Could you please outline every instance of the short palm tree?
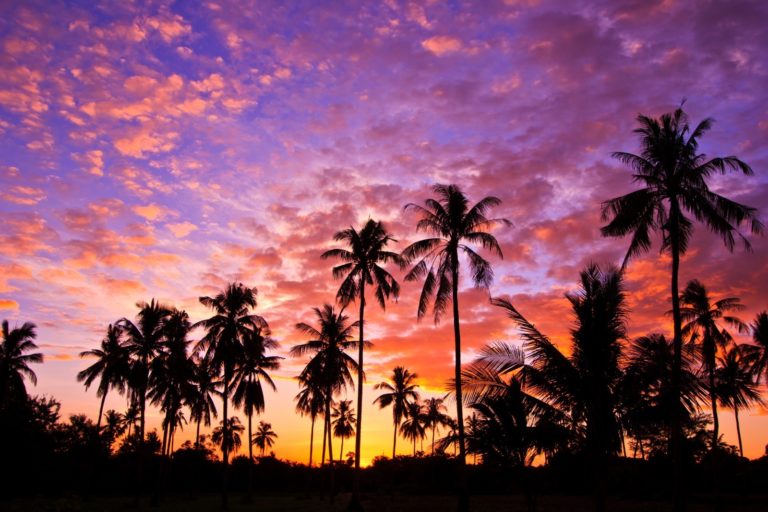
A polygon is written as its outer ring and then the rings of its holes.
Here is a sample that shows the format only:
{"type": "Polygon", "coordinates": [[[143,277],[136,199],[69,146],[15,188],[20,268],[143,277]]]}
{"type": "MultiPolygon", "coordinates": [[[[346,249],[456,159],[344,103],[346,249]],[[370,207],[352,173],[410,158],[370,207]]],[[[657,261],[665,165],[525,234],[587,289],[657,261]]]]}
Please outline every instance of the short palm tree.
{"type": "Polygon", "coordinates": [[[223,454],[226,453],[237,452],[241,446],[241,434],[245,429],[237,416],[228,417],[225,426],[224,420],[212,431],[212,440],[214,444],[218,444],[223,454]]]}
{"type": "Polygon", "coordinates": [[[311,382],[301,382],[301,389],[295,398],[296,402],[296,411],[303,416],[308,414],[311,420],[310,449],[308,465],[312,468],[313,454],[313,448],[315,421],[317,417],[324,409],[325,401],[323,389],[311,382]]]}
{"type": "Polygon", "coordinates": [[[343,451],[344,440],[355,434],[355,414],[351,400],[341,400],[338,404],[332,411],[332,416],[333,436],[341,438],[341,444],[339,454],[339,461],[343,460],[344,449],[343,451]]]}
{"type": "Polygon", "coordinates": [[[187,403],[190,409],[190,419],[196,422],[195,448],[200,448],[200,430],[201,422],[210,427],[212,418],[217,416],[217,411],[213,396],[219,394],[220,382],[217,369],[211,364],[209,358],[194,354],[192,355],[193,369],[193,388],[187,403]]]}
{"type": "Polygon", "coordinates": [[[37,345],[33,341],[36,337],[36,325],[27,321],[20,327],[9,329],[8,320],[3,320],[2,325],[2,344],[0,344],[0,410],[4,409],[10,403],[16,401],[24,401],[28,397],[24,380],[26,376],[34,385],[38,381],[35,372],[28,366],[32,363],[43,363],[43,355],[39,353],[25,353],[37,349],[37,345]]]}
{"type": "Polygon", "coordinates": [[[469,245],[478,245],[503,259],[503,255],[497,240],[489,231],[496,225],[511,225],[507,219],[491,219],[486,216],[489,210],[501,203],[500,199],[489,195],[471,207],[467,198],[458,186],[437,184],[433,189],[438,198],[428,198],[423,206],[409,203],[404,209],[414,211],[421,217],[417,223],[417,230],[429,233],[431,237],[416,242],[405,248],[402,254],[408,263],[418,260],[404,278],[409,281],[424,279],[417,312],[418,318],[424,317],[431,302],[436,323],[451,303],[453,308],[456,397],[461,487],[459,495],[459,509],[468,509],[468,497],[463,469],[466,463],[462,395],[460,374],[461,370],[461,340],[458,295],[460,274],[460,254],[465,255],[471,273],[473,284],[487,289],[494,279],[491,264],[469,245]]]}
{"type": "Polygon", "coordinates": [[[709,394],[713,417],[713,435],[711,443],[712,451],[717,447],[719,436],[719,422],[717,410],[717,398],[715,376],[718,349],[724,349],[732,339],[728,331],[718,325],[719,320],[744,332],[748,328],[741,320],[728,314],[731,312],[744,310],[744,307],[736,297],[729,297],[713,302],[705,286],[697,280],[692,280],[687,285],[680,297],[682,305],[680,313],[683,322],[682,335],[688,337],[692,345],[697,347],[702,363],[703,370],[707,374],[709,394]]]}
{"type": "Polygon", "coordinates": [[[394,428],[392,457],[394,460],[396,453],[396,448],[397,436],[402,420],[407,414],[407,407],[410,402],[418,402],[419,398],[419,394],[415,389],[419,386],[415,383],[417,376],[415,373],[411,373],[408,369],[399,366],[394,368],[389,382],[382,382],[375,385],[373,389],[386,391],[375,399],[374,403],[378,404],[381,409],[388,407],[392,407],[394,428]]]}
{"type": "Polygon", "coordinates": [[[104,405],[109,389],[115,389],[121,394],[125,392],[126,384],[129,375],[130,365],[128,352],[121,342],[121,330],[118,326],[110,324],[107,329],[106,336],[102,339],[100,348],[81,352],[79,357],[93,357],[97,360],[90,366],[77,374],[77,381],[85,383],[86,391],[98,377],[99,383],[97,390],[97,397],[101,397],[96,429],[100,429],[104,405]]]}
{"type": "MultiPolygon", "coordinates": [[[[672,392],[679,400],[682,368],[682,326],[678,282],[680,257],[686,253],[693,231],[693,219],[703,223],[714,233],[721,236],[727,248],[732,251],[737,237],[741,238],[747,248],[749,243],[738,230],[741,223],[749,221],[752,234],[761,233],[763,228],[755,209],[728,199],[710,189],[707,182],[714,174],[735,171],[751,176],[754,172],[747,164],[733,156],[709,159],[699,151],[699,140],[712,126],[712,119],[705,119],[692,130],[688,123],[688,118],[681,106],[672,113],[664,114],[658,119],[639,114],[637,119],[640,126],[634,131],[639,135],[642,150],[639,155],[616,151],[612,156],[631,168],[634,181],[640,183],[641,188],[625,195],[608,200],[602,204],[602,219],[610,222],[601,228],[603,236],[620,237],[631,235],[631,241],[622,266],[634,257],[649,250],[651,246],[651,232],[661,232],[661,250],[671,255],[671,289],[674,335],[673,339],[674,355],[672,392]]],[[[682,508],[681,466],[682,462],[682,419],[675,416],[672,420],[672,437],[671,448],[674,464],[676,509],[682,508]]]]}
{"type": "Polygon", "coordinates": [[[424,411],[425,427],[432,429],[431,454],[434,455],[435,445],[435,436],[436,430],[440,427],[448,427],[452,422],[452,418],[446,414],[448,410],[444,404],[444,398],[429,398],[424,401],[424,411]]]}
{"type": "Polygon", "coordinates": [[[261,457],[264,457],[264,453],[267,448],[271,448],[274,444],[275,440],[278,436],[273,430],[272,432],[271,424],[263,421],[260,421],[258,425],[256,433],[253,435],[251,444],[255,444],[260,450],[261,457]]]}
{"type": "Polygon", "coordinates": [[[400,425],[400,431],[404,438],[412,440],[413,444],[413,456],[416,456],[416,441],[426,437],[426,432],[424,411],[422,405],[417,402],[411,402],[406,405],[405,421],[400,425]]]}
{"type": "Polygon", "coordinates": [[[754,346],[744,345],[734,345],[722,356],[718,358],[718,366],[715,371],[716,393],[721,406],[733,408],[736,424],[740,456],[744,456],[740,424],[738,412],[740,408],[748,408],[754,404],[765,405],[760,393],[759,384],[753,379],[752,368],[755,359],[758,355],[754,346]]]}
{"type": "Polygon", "coordinates": [[[750,326],[753,340],[759,351],[754,363],[753,370],[758,381],[763,376],[768,383],[768,311],[762,311],[756,315],[754,322],[750,326]]]}
{"type": "Polygon", "coordinates": [[[370,286],[380,306],[384,309],[387,298],[398,299],[400,286],[392,275],[380,265],[394,262],[402,267],[403,261],[399,254],[386,250],[388,244],[395,241],[387,232],[382,223],[369,219],[360,231],[350,228],[337,232],[333,238],[338,242],[343,242],[347,247],[331,249],[322,254],[322,258],[337,258],[343,262],[333,268],[334,278],[344,278],[337,294],[337,299],[343,307],[356,300],[359,306],[357,380],[357,424],[355,440],[355,473],[351,508],[359,508],[359,477],[362,433],[364,349],[364,314],[366,303],[365,292],[366,286],[370,286]]]}

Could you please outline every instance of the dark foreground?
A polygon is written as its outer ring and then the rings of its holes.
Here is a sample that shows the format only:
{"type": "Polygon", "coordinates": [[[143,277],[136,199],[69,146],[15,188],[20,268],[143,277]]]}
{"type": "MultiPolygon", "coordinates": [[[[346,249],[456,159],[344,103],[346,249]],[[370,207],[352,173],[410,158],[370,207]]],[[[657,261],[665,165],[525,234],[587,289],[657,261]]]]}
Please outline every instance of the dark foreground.
{"type": "MultiPolygon", "coordinates": [[[[118,512],[141,509],[151,512],[197,512],[221,510],[220,495],[206,495],[195,498],[168,496],[158,506],[152,506],[147,499],[143,500],[138,508],[132,497],[104,497],[84,499],[76,496],[53,498],[31,498],[0,502],[0,509],[9,512],[118,512]]],[[[230,512],[256,511],[261,512],[305,512],[316,511],[339,512],[344,511],[350,497],[346,494],[337,496],[332,504],[327,497],[300,495],[256,495],[251,503],[245,503],[243,495],[235,494],[230,497],[230,512]]],[[[456,497],[443,495],[437,496],[406,496],[364,495],[363,505],[366,512],[438,512],[455,510],[456,497]]],[[[768,495],[724,496],[721,508],[708,497],[691,497],[687,511],[694,512],[726,511],[731,512],[752,512],[765,511],[768,504],[768,495]]],[[[581,496],[539,496],[535,507],[538,512],[590,512],[594,509],[590,498],[581,496]]],[[[473,512],[529,512],[523,496],[474,496],[471,503],[473,512]]],[[[666,502],[616,498],[609,499],[607,510],[620,512],[671,511],[671,505],[666,502]]]]}

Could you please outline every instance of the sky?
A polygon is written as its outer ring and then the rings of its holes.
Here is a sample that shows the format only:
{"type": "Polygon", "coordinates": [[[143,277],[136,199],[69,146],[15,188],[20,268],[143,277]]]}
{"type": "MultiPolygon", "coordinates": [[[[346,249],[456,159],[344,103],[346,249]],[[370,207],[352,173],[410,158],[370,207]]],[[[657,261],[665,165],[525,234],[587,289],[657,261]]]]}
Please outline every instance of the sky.
{"type": "MultiPolygon", "coordinates": [[[[188,311],[193,322],[209,315],[197,297],[216,294],[233,280],[258,288],[258,313],[267,318],[282,355],[304,339],[293,325],[314,320],[312,308],[333,301],[338,285],[321,253],[334,246],[333,233],[371,218],[383,221],[401,249],[417,238],[414,214],[402,211],[408,202],[423,203],[435,183],[458,183],[473,202],[492,194],[503,200],[493,215],[510,219],[514,226],[496,231],[505,259],[491,258],[497,276],[489,292],[461,283],[463,360],[470,360],[485,343],[500,340],[518,342],[513,325],[487,298],[506,295],[536,325],[566,349],[572,320],[564,294],[576,288],[579,271],[588,263],[615,264],[622,259],[628,240],[600,238],[600,202],[633,190],[629,169],[610,157],[612,151],[640,152],[634,130],[638,113],[657,116],[683,104],[693,123],[712,116],[716,123],[701,141],[701,151],[712,156],[737,155],[753,167],[756,176],[730,175],[713,179],[710,186],[732,199],[757,207],[768,220],[768,56],[768,5],[761,1],[529,0],[485,1],[89,2],[29,1],[0,2],[0,314],[13,323],[36,322],[45,364],[34,367],[40,381],[31,392],[56,396],[64,413],[98,414],[98,399],[74,379],[88,363],[77,354],[98,345],[109,323],[136,315],[136,302],[154,298],[188,311]]],[[[377,394],[370,388],[402,364],[418,375],[423,396],[442,396],[453,366],[451,321],[415,320],[419,283],[404,283],[399,301],[368,308],[367,331],[374,348],[367,352],[362,461],[391,452],[391,413],[370,405],[377,394]]],[[[681,284],[698,277],[715,297],[738,296],[746,306],[741,318],[748,321],[768,306],[768,239],[752,236],[753,251],[729,250],[699,225],[681,267],[681,284]]],[[[657,240],[652,251],[631,263],[627,277],[631,336],[670,331],[669,259],[659,254],[657,240]]],[[[294,415],[295,380],[304,361],[285,358],[263,416],[280,436],[273,450],[280,458],[307,461],[310,421],[294,415]]],[[[756,409],[742,413],[746,456],[760,457],[768,440],[767,412],[756,409]]],[[[726,442],[737,443],[731,411],[721,413],[726,442]]],[[[113,395],[106,405],[124,411],[125,398],[113,395]]],[[[159,412],[149,412],[150,427],[159,424],[159,412]]],[[[188,439],[195,430],[188,426],[176,439],[188,439]]]]}

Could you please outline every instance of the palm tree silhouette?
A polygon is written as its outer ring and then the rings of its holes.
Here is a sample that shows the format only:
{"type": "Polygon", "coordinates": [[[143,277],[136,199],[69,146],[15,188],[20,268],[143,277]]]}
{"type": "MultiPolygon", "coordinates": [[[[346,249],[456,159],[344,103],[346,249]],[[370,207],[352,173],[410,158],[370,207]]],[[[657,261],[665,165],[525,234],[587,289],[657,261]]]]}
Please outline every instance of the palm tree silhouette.
{"type": "MultiPolygon", "coordinates": [[[[219,374],[223,374],[223,391],[222,428],[226,430],[232,424],[228,420],[228,401],[235,370],[243,357],[243,340],[255,330],[268,329],[268,324],[262,317],[251,313],[251,309],[257,306],[257,289],[244,286],[242,283],[230,283],[225,290],[213,297],[199,297],[200,303],[213,310],[215,315],[194,325],[206,328],[206,333],[199,343],[199,348],[206,351],[206,357],[219,374]]],[[[229,443],[222,443],[223,468],[222,477],[222,506],[228,509],[228,494],[227,490],[229,443]]],[[[221,435],[227,439],[226,432],[221,435]]]]}
{"type": "Polygon", "coordinates": [[[423,408],[421,404],[417,402],[410,402],[406,404],[404,417],[406,418],[400,427],[400,431],[405,439],[411,439],[413,442],[413,456],[416,457],[416,444],[417,440],[422,439],[426,436],[425,419],[423,408]]]}
{"type": "Polygon", "coordinates": [[[94,357],[98,359],[90,366],[77,374],[77,381],[85,383],[86,391],[98,377],[99,383],[97,390],[97,397],[101,397],[96,429],[100,430],[103,410],[108,391],[112,388],[116,390],[121,394],[125,392],[130,366],[128,352],[121,342],[121,330],[118,326],[110,324],[107,329],[107,333],[101,342],[101,348],[81,352],[79,357],[94,357]]]}
{"type": "Polygon", "coordinates": [[[37,380],[35,372],[30,368],[29,363],[43,363],[43,355],[40,353],[24,354],[39,347],[33,341],[36,337],[36,325],[30,322],[26,322],[20,327],[10,329],[7,319],[2,321],[2,343],[0,347],[0,411],[12,402],[17,401],[24,401],[28,398],[24,381],[26,376],[36,386],[37,380]]]}
{"type": "Polygon", "coordinates": [[[408,412],[407,407],[411,400],[415,402],[419,400],[419,395],[416,389],[418,386],[415,382],[417,375],[402,366],[394,367],[390,382],[382,382],[375,385],[373,389],[380,390],[385,390],[385,392],[378,396],[374,401],[381,409],[392,406],[394,429],[392,458],[394,459],[396,455],[396,444],[398,431],[402,420],[408,412]]]}
{"type": "Polygon", "coordinates": [[[308,465],[312,468],[313,452],[313,446],[315,422],[316,418],[324,409],[325,400],[323,390],[315,383],[302,381],[300,391],[295,398],[297,403],[296,407],[296,411],[303,416],[308,414],[311,419],[310,449],[308,465]]]}
{"type": "Polygon", "coordinates": [[[355,472],[353,490],[350,508],[360,510],[359,491],[359,480],[363,408],[364,334],[365,289],[367,284],[374,288],[374,294],[380,306],[384,309],[386,301],[389,297],[398,298],[400,287],[392,275],[380,265],[390,263],[396,263],[402,267],[403,261],[399,254],[385,250],[388,244],[395,241],[387,232],[382,223],[369,219],[360,232],[351,227],[334,234],[334,241],[343,242],[349,248],[335,248],[322,253],[322,258],[336,258],[344,262],[333,268],[333,278],[344,278],[337,294],[337,299],[343,308],[353,301],[359,302],[359,321],[357,393],[357,424],[355,442],[355,472]]]}
{"type": "Polygon", "coordinates": [[[202,421],[207,427],[211,425],[211,417],[217,417],[217,411],[213,396],[220,393],[218,389],[220,385],[220,381],[218,377],[218,371],[211,363],[209,357],[201,357],[196,354],[192,354],[193,368],[193,387],[188,402],[190,409],[190,419],[196,422],[196,433],[194,447],[200,448],[199,440],[200,438],[200,426],[202,421]]]}
{"type": "Polygon", "coordinates": [[[752,368],[758,353],[754,346],[744,345],[734,345],[722,356],[718,356],[718,366],[715,371],[715,384],[717,397],[721,405],[733,409],[736,423],[740,456],[744,457],[740,424],[738,412],[740,408],[747,408],[756,404],[765,405],[760,393],[759,384],[753,380],[752,368]]]}
{"type": "Polygon", "coordinates": [[[221,421],[219,426],[214,429],[212,433],[212,440],[214,444],[218,444],[223,454],[238,451],[242,444],[240,435],[245,429],[237,416],[228,417],[225,425],[225,420],[221,421]]]}
{"type": "Polygon", "coordinates": [[[435,445],[435,432],[440,427],[448,427],[451,423],[452,419],[446,414],[447,410],[446,406],[444,404],[444,398],[429,398],[424,401],[424,417],[425,427],[432,429],[431,454],[434,455],[435,445]]]}
{"type": "Polygon", "coordinates": [[[264,457],[264,453],[267,448],[271,448],[274,444],[275,439],[279,436],[271,429],[271,424],[263,421],[260,421],[258,425],[256,434],[253,435],[251,444],[256,444],[260,449],[261,457],[264,457]]]}
{"type": "Polygon", "coordinates": [[[310,382],[315,386],[323,390],[325,426],[325,432],[328,437],[329,457],[333,468],[331,425],[331,403],[333,395],[354,384],[351,372],[357,370],[357,362],[345,351],[357,348],[357,341],[352,340],[352,330],[358,326],[358,321],[348,325],[348,318],[341,310],[337,313],[331,305],[326,304],[321,308],[313,308],[319,325],[317,328],[303,322],[296,324],[296,329],[312,338],[308,341],[290,348],[291,357],[301,357],[308,354],[314,354],[299,376],[299,382],[310,382]]]}
{"type": "Polygon", "coordinates": [[[753,340],[758,350],[757,355],[754,360],[753,369],[757,382],[763,375],[768,382],[768,311],[762,311],[756,315],[754,322],[750,326],[753,340]]]}
{"type": "Polygon", "coordinates": [[[725,329],[718,326],[718,321],[722,320],[729,325],[735,327],[740,331],[744,331],[748,328],[741,320],[727,313],[734,311],[740,311],[745,308],[736,297],[727,297],[713,303],[710,299],[708,292],[704,285],[697,280],[692,280],[687,285],[680,297],[682,305],[680,315],[684,323],[682,333],[684,337],[689,337],[690,343],[698,348],[698,352],[702,361],[703,370],[708,375],[708,389],[713,417],[713,433],[711,445],[712,451],[717,447],[719,436],[719,421],[717,411],[717,396],[715,382],[716,358],[718,349],[725,349],[726,345],[732,341],[732,337],[725,329]]]}
{"type": "Polygon", "coordinates": [[[467,198],[458,186],[437,184],[433,189],[438,197],[426,199],[424,207],[412,203],[405,206],[405,210],[415,210],[420,216],[416,230],[430,233],[433,237],[414,242],[401,253],[408,263],[420,259],[406,275],[405,280],[412,281],[424,278],[417,314],[418,318],[424,317],[432,301],[435,322],[438,322],[450,302],[453,307],[456,396],[460,470],[459,510],[466,510],[469,506],[464,470],[466,461],[460,373],[461,369],[461,341],[458,296],[460,269],[459,253],[466,256],[472,275],[473,284],[487,289],[494,279],[491,264],[467,244],[478,244],[503,259],[503,255],[497,240],[488,231],[496,225],[511,225],[507,219],[490,219],[485,216],[488,211],[502,202],[494,196],[485,197],[471,207],[467,198]]]}
{"type": "MultiPolygon", "coordinates": [[[[651,246],[651,232],[660,231],[662,235],[661,250],[671,255],[671,287],[674,339],[673,394],[679,398],[682,358],[682,323],[679,298],[678,283],[680,257],[686,253],[693,231],[693,222],[686,212],[722,238],[727,248],[732,252],[737,235],[748,248],[750,242],[737,230],[740,223],[750,221],[752,234],[760,234],[763,227],[754,208],[740,204],[710,190],[707,181],[713,174],[739,171],[745,175],[752,175],[753,171],[747,164],[733,156],[709,159],[699,151],[699,139],[711,128],[713,120],[709,118],[702,121],[691,131],[687,116],[681,106],[672,113],[663,114],[658,120],[640,114],[637,119],[640,126],[635,131],[640,137],[642,151],[640,155],[616,151],[612,156],[631,168],[633,172],[633,181],[641,183],[642,188],[628,194],[608,200],[602,204],[602,219],[611,221],[600,229],[604,236],[621,237],[631,234],[632,238],[622,268],[633,257],[649,250],[651,246]]],[[[675,486],[675,509],[679,510],[683,508],[680,474],[682,433],[680,418],[672,417],[672,450],[675,486]]]]}
{"type": "Polygon", "coordinates": [[[332,416],[333,436],[341,438],[341,445],[339,453],[339,461],[343,461],[343,450],[344,440],[355,434],[355,412],[351,405],[352,400],[341,400],[337,406],[332,409],[332,416]]]}

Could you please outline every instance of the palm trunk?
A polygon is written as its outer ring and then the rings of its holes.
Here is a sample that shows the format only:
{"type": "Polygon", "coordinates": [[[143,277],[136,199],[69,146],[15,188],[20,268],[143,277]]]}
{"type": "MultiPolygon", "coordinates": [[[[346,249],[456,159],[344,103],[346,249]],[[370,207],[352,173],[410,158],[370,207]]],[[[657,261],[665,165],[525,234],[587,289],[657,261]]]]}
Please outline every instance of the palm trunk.
{"type": "Polygon", "coordinates": [[[682,465],[683,461],[682,444],[682,419],[680,415],[680,387],[682,360],[682,324],[680,306],[679,288],[678,284],[679,278],[680,251],[679,240],[679,206],[676,199],[672,199],[670,210],[670,245],[672,260],[671,287],[674,335],[673,343],[672,396],[671,427],[670,446],[673,468],[673,480],[674,512],[681,512],[685,510],[684,491],[682,483],[682,465]]]}
{"type": "MultiPolygon", "coordinates": [[[[248,413],[248,446],[249,452],[248,475],[248,481],[247,498],[250,502],[252,499],[252,488],[253,472],[252,435],[252,409],[249,408],[248,413]]],[[[251,377],[249,374],[249,385],[250,383],[251,377]]],[[[263,455],[263,448],[262,450],[262,457],[263,455]]]]}
{"type": "Polygon", "coordinates": [[[717,410],[717,400],[715,386],[714,364],[709,364],[709,378],[710,396],[713,418],[713,434],[711,447],[712,453],[717,449],[719,436],[719,420],[717,410]]]}
{"type": "Polygon", "coordinates": [[[360,502],[359,490],[361,447],[363,407],[363,379],[364,335],[365,284],[365,279],[361,276],[360,280],[359,315],[359,341],[358,374],[357,385],[358,389],[357,404],[357,418],[355,442],[355,459],[353,483],[353,491],[349,507],[352,511],[362,509],[360,502]]]}
{"type": "Polygon", "coordinates": [[[227,488],[228,480],[228,462],[229,448],[228,444],[229,438],[227,418],[228,420],[228,405],[229,383],[229,372],[225,368],[224,383],[223,408],[223,423],[222,432],[223,436],[222,451],[223,460],[222,481],[222,496],[221,498],[222,508],[226,510],[228,509],[228,492],[227,488]]]}
{"type": "Polygon", "coordinates": [[[413,456],[415,459],[416,455],[416,436],[414,436],[413,439],[413,456]]]}
{"type": "Polygon", "coordinates": [[[331,389],[329,388],[326,397],[326,426],[328,441],[328,451],[329,459],[330,479],[329,486],[331,503],[333,504],[335,496],[335,475],[333,459],[332,442],[331,415],[331,389]]]}
{"type": "Polygon", "coordinates": [[[309,461],[309,465],[310,469],[312,467],[313,453],[313,442],[314,436],[315,422],[316,416],[312,414],[311,423],[311,427],[310,446],[309,461]]]}
{"type": "Polygon", "coordinates": [[[743,458],[744,457],[742,440],[739,417],[738,412],[738,406],[734,405],[734,412],[736,424],[737,434],[738,439],[740,456],[743,458]]]}
{"type": "Polygon", "coordinates": [[[434,448],[435,434],[436,426],[433,426],[432,429],[432,434],[431,449],[431,453],[434,457],[434,448]]]}
{"type": "Polygon", "coordinates": [[[464,440],[464,433],[463,410],[461,378],[461,342],[459,308],[458,299],[459,263],[457,251],[454,248],[451,254],[452,262],[452,299],[455,346],[455,375],[456,397],[458,432],[459,456],[458,476],[459,482],[458,508],[459,512],[464,512],[469,510],[469,497],[466,479],[466,456],[464,440]]]}
{"type": "Polygon", "coordinates": [[[326,417],[323,413],[323,441],[321,457],[321,468],[325,465],[326,454],[327,440],[327,426],[326,417]]]}
{"type": "Polygon", "coordinates": [[[343,452],[344,440],[344,436],[342,436],[341,439],[341,445],[339,455],[339,462],[342,462],[343,460],[343,452]]]}
{"type": "Polygon", "coordinates": [[[167,415],[166,416],[163,427],[163,433],[161,447],[161,455],[165,457],[166,451],[166,445],[168,436],[169,426],[167,415]]]}
{"type": "Polygon", "coordinates": [[[199,441],[200,437],[199,431],[200,433],[201,418],[198,418],[197,423],[196,429],[195,446],[198,449],[200,445],[199,441]]]}
{"type": "Polygon", "coordinates": [[[97,421],[97,432],[100,432],[100,427],[102,418],[103,410],[104,407],[107,394],[107,391],[104,391],[100,405],[98,418],[97,421]]]}
{"type": "Polygon", "coordinates": [[[399,421],[395,421],[395,426],[393,436],[393,451],[392,458],[394,461],[396,454],[396,448],[397,434],[399,426],[399,421]]]}

